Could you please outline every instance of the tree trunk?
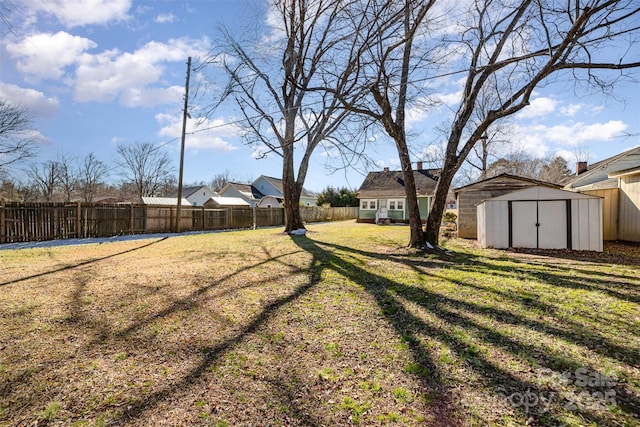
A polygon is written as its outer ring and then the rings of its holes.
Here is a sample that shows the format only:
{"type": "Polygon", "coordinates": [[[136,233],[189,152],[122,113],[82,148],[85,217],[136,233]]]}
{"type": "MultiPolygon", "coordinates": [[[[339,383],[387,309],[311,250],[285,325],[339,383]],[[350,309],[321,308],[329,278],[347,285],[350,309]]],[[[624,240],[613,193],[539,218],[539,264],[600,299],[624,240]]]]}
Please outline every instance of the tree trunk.
{"type": "Polygon", "coordinates": [[[457,170],[456,168],[448,164],[449,162],[445,161],[445,163],[436,186],[435,194],[426,224],[425,237],[424,235],[425,240],[434,246],[438,246],[440,226],[446,206],[447,198],[449,189],[454,176],[457,170]]]}
{"type": "Polygon", "coordinates": [[[305,228],[300,213],[300,200],[301,190],[296,183],[294,175],[293,149],[283,149],[284,154],[283,159],[283,184],[284,202],[285,224],[285,232],[289,233],[294,230],[305,228]]]}
{"type": "Polygon", "coordinates": [[[410,159],[406,145],[406,141],[396,141],[397,145],[403,173],[405,192],[407,203],[407,208],[409,216],[410,234],[410,240],[407,246],[415,248],[422,247],[425,243],[417,198],[416,186],[410,159]]]}

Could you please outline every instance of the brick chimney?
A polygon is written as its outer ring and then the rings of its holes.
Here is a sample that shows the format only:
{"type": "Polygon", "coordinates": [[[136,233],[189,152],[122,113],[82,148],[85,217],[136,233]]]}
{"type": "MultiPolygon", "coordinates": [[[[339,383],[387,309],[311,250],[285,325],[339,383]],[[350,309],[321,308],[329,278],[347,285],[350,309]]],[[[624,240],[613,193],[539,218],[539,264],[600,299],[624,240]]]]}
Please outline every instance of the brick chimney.
{"type": "Polygon", "coordinates": [[[586,171],[587,169],[587,162],[577,162],[576,165],[576,175],[578,175],[586,171]]]}
{"type": "Polygon", "coordinates": [[[416,167],[418,171],[421,171],[423,168],[423,163],[422,161],[418,161],[416,167]]]}

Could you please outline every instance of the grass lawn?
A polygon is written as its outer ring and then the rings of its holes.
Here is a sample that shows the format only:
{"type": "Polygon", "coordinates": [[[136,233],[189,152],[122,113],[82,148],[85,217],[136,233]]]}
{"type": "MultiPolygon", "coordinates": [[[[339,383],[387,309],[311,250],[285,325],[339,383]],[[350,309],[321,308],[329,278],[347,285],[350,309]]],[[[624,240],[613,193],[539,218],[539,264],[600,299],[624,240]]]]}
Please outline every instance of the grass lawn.
{"type": "Polygon", "coordinates": [[[196,425],[211,426],[322,425],[495,426],[524,425],[640,425],[640,251],[637,246],[608,245],[604,254],[479,250],[473,243],[455,239],[444,243],[448,253],[427,256],[405,248],[409,228],[344,222],[309,226],[308,236],[288,237],[277,228],[78,246],[0,251],[0,425],[196,425]]]}

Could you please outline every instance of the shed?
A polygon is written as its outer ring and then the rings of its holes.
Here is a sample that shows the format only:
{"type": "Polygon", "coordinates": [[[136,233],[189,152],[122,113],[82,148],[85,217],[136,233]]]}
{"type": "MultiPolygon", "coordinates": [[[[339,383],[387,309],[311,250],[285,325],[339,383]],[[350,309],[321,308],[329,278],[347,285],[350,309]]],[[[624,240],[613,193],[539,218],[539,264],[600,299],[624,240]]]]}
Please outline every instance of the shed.
{"type": "Polygon", "coordinates": [[[232,197],[214,196],[204,203],[204,206],[208,208],[217,208],[240,207],[250,207],[250,203],[241,198],[237,197],[232,197]]]}
{"type": "Polygon", "coordinates": [[[457,221],[458,229],[458,237],[474,239],[477,238],[478,223],[477,218],[477,206],[484,200],[500,196],[508,193],[526,188],[537,186],[547,186],[553,188],[560,188],[560,185],[549,183],[528,178],[505,173],[489,178],[461,187],[455,189],[454,193],[457,199],[458,217],[457,221]]]}
{"type": "Polygon", "coordinates": [[[477,206],[478,228],[478,240],[482,248],[502,248],[514,247],[519,248],[564,249],[602,251],[603,247],[602,214],[602,199],[599,197],[541,186],[535,186],[483,201],[477,206]]]}

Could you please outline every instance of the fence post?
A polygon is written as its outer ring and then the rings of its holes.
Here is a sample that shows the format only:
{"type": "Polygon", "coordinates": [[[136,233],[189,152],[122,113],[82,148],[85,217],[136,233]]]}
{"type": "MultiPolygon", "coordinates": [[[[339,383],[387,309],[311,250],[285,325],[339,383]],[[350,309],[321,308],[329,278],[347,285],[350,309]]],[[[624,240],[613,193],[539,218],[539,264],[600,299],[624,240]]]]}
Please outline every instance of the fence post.
{"type": "Polygon", "coordinates": [[[3,199],[1,200],[0,201],[0,243],[5,243],[6,239],[6,223],[5,204],[5,200],[3,199]]]}
{"type": "Polygon", "coordinates": [[[134,234],[134,205],[132,202],[130,205],[130,213],[129,230],[129,234],[134,234]]]}
{"type": "Polygon", "coordinates": [[[77,201],[76,220],[76,238],[80,238],[84,237],[84,233],[81,233],[82,227],[82,220],[81,216],[82,214],[81,201],[77,201]]]}
{"type": "Polygon", "coordinates": [[[256,205],[254,205],[252,210],[253,220],[253,230],[255,230],[257,225],[257,209],[256,205]]]}

